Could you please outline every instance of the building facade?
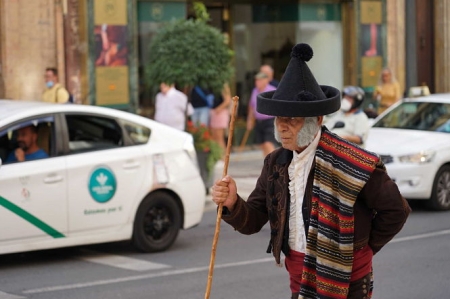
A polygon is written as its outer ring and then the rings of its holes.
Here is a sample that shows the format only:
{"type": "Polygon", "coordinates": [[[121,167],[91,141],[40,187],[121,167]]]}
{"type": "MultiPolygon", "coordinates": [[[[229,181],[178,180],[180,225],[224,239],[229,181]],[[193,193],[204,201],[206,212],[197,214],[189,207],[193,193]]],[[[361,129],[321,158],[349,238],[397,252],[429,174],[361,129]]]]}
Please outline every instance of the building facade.
{"type": "MultiPolygon", "coordinates": [[[[276,79],[280,79],[289,59],[291,48],[298,42],[310,43],[316,53],[309,65],[319,83],[340,88],[346,85],[361,85],[369,95],[377,83],[381,69],[385,66],[391,67],[405,92],[409,87],[425,84],[434,92],[449,92],[450,88],[446,74],[450,72],[450,32],[449,28],[450,6],[446,0],[345,0],[299,1],[247,0],[211,1],[205,2],[211,17],[211,24],[223,32],[235,54],[233,62],[236,71],[231,86],[234,93],[242,98],[241,115],[245,113],[245,105],[253,87],[253,77],[262,63],[274,66],[276,79]]],[[[78,103],[107,106],[150,115],[155,91],[145,88],[143,66],[147,63],[149,55],[148,48],[152,38],[166,21],[189,17],[193,3],[184,1],[112,0],[0,0],[0,98],[39,100],[44,87],[43,73],[46,67],[58,67],[61,79],[78,103]]]]}

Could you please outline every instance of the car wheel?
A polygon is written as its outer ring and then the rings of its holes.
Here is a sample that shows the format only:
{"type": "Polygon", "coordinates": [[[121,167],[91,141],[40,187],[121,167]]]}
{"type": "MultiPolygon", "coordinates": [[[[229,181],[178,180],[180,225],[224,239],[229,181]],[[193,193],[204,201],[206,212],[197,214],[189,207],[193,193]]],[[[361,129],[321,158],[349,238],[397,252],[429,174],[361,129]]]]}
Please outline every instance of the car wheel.
{"type": "Polygon", "coordinates": [[[450,165],[445,165],[440,168],[436,175],[433,185],[432,195],[429,202],[429,207],[435,210],[446,210],[450,209],[450,165]]]}
{"type": "Polygon", "coordinates": [[[133,240],[135,247],[144,252],[153,252],[164,251],[172,245],[176,239],[181,225],[181,211],[174,198],[168,194],[161,192],[157,192],[145,198],[138,209],[134,223],[133,240]]]}

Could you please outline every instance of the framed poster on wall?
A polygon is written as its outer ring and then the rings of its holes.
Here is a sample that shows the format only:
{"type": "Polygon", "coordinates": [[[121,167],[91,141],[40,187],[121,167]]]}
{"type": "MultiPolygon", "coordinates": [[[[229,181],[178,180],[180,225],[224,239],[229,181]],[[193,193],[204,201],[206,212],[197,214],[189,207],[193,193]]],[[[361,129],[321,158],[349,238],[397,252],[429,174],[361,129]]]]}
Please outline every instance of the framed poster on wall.
{"type": "Polygon", "coordinates": [[[94,79],[90,80],[91,98],[91,104],[95,105],[104,106],[135,112],[136,106],[134,96],[136,88],[133,83],[137,81],[134,75],[134,47],[132,41],[133,24],[130,23],[130,16],[132,9],[132,1],[126,0],[90,0],[90,24],[89,28],[90,40],[90,74],[94,79]]]}
{"type": "Polygon", "coordinates": [[[384,6],[384,2],[380,0],[380,1],[360,1],[359,18],[359,46],[358,44],[360,61],[361,87],[368,91],[372,91],[377,84],[385,59],[385,42],[386,38],[385,27],[385,21],[383,17],[384,6]]]}

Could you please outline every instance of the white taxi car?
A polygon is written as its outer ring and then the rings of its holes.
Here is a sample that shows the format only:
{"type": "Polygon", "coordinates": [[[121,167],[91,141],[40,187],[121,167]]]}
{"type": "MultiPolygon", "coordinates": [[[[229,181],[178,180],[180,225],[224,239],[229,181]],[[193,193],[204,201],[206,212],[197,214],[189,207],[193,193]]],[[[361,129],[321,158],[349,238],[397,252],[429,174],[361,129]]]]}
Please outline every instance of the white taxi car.
{"type": "Polygon", "coordinates": [[[2,229],[0,236],[0,254],[131,239],[138,249],[147,252],[162,251],[170,247],[177,238],[179,230],[190,228],[200,223],[204,211],[205,199],[205,187],[199,173],[192,136],[140,116],[113,109],[81,105],[60,105],[20,101],[0,100],[0,225],[2,229]],[[36,130],[38,147],[45,152],[44,157],[15,163],[18,133],[29,125],[36,130]]]}
{"type": "Polygon", "coordinates": [[[406,99],[395,104],[378,117],[369,132],[366,148],[379,154],[384,162],[389,174],[398,186],[400,191],[405,198],[410,199],[426,200],[430,207],[437,210],[450,210],[450,94],[435,94],[423,97],[406,99]]]}

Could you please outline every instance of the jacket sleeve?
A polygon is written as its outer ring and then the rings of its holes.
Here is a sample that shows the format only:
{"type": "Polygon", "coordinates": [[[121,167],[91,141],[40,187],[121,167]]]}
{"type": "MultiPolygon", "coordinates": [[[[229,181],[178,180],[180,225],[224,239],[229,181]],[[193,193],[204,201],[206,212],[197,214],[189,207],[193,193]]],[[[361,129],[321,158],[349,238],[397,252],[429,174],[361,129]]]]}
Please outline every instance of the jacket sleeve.
{"type": "Polygon", "coordinates": [[[234,209],[231,213],[230,211],[224,207],[222,217],[223,220],[232,226],[238,231],[243,234],[247,234],[247,235],[259,232],[263,226],[268,222],[268,213],[266,203],[266,194],[268,167],[268,158],[270,155],[265,159],[263,169],[257,181],[256,186],[250,195],[247,201],[246,201],[239,196],[234,209]]]}
{"type": "Polygon", "coordinates": [[[361,195],[364,199],[369,208],[374,209],[374,215],[372,221],[372,227],[369,239],[369,245],[375,254],[394,237],[403,227],[411,210],[407,202],[400,193],[396,184],[389,177],[385,170],[376,167],[369,180],[361,191],[361,195]]]}

